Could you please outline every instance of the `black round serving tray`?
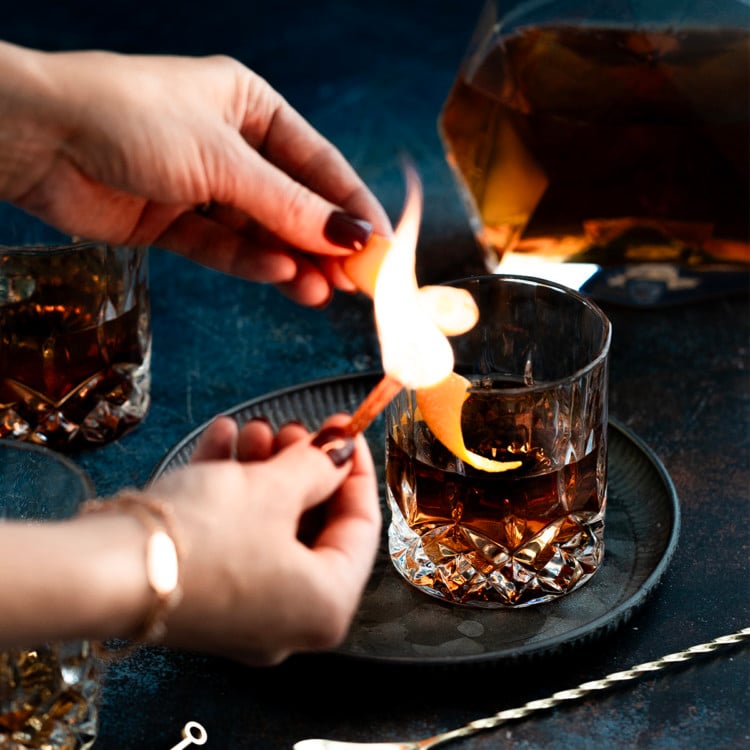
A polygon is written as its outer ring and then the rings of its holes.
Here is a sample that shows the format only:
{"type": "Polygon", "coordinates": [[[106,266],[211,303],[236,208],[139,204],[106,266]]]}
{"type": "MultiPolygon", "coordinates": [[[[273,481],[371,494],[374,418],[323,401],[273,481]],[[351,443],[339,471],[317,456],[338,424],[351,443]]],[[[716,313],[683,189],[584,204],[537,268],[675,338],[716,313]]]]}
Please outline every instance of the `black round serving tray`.
{"type": "MultiPolygon", "coordinates": [[[[346,641],[334,652],[338,655],[386,663],[433,665],[516,659],[556,652],[564,647],[598,638],[620,627],[642,605],[660,581],[676,549],[680,524],[680,509],[674,485],[660,460],[640,439],[620,423],[610,419],[608,436],[609,460],[604,562],[593,578],[580,589],[556,601],[517,610],[503,609],[487,610],[442,603],[407,584],[393,568],[387,550],[386,522],[380,552],[346,641]]],[[[253,416],[264,415],[276,427],[290,420],[300,421],[313,431],[332,412],[353,411],[382,375],[372,372],[319,380],[276,391],[240,404],[227,412],[241,424],[253,416]]],[[[161,474],[187,463],[198,439],[208,424],[204,424],[180,440],[153,469],[149,482],[156,480],[161,474]]],[[[384,424],[382,416],[369,427],[366,434],[377,466],[384,512],[388,518],[384,497],[384,424]]]]}

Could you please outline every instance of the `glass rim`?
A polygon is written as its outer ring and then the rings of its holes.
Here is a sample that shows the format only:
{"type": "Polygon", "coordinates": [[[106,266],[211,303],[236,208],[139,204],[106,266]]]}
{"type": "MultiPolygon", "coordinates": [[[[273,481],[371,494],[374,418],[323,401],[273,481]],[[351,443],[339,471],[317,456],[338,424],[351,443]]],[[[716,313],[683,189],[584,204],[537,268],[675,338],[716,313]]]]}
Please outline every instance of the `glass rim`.
{"type": "Polygon", "coordinates": [[[149,246],[145,245],[128,245],[92,240],[82,240],[60,241],[55,241],[47,244],[43,242],[35,242],[27,244],[20,244],[14,245],[0,244],[0,255],[34,256],[45,255],[60,255],[77,252],[82,250],[94,248],[128,248],[134,250],[147,250],[149,246]]]}
{"type": "Polygon", "coordinates": [[[0,454],[7,450],[11,452],[16,451],[36,454],[59,465],[71,474],[76,476],[84,489],[84,494],[92,499],[96,495],[96,490],[92,479],[78,464],[66,456],[42,445],[9,438],[0,438],[0,454]]]}
{"type": "Polygon", "coordinates": [[[608,359],[612,336],[612,323],[601,307],[589,297],[578,291],[561,283],[538,277],[514,274],[498,274],[488,273],[465,276],[441,283],[445,286],[456,286],[468,282],[485,283],[501,281],[512,282],[522,286],[544,287],[574,299],[585,307],[602,323],[602,339],[597,353],[583,366],[562,377],[528,385],[498,388],[482,389],[483,394],[495,391],[508,395],[550,390],[579,379],[602,365],[608,359]]]}

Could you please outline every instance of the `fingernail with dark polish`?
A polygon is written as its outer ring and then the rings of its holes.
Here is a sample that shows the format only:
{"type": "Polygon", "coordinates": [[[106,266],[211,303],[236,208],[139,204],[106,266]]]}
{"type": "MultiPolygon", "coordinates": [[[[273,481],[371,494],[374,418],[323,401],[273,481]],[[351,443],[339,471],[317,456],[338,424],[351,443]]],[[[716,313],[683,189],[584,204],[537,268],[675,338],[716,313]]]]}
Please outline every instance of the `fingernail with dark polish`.
{"type": "Polygon", "coordinates": [[[316,435],[312,442],[314,446],[320,448],[323,452],[327,454],[335,466],[340,467],[350,459],[353,454],[355,446],[354,441],[343,429],[336,427],[330,427],[324,429],[316,435]]]}
{"type": "Polygon", "coordinates": [[[333,211],[329,217],[324,228],[324,236],[331,243],[344,248],[355,250],[361,250],[370,238],[373,229],[371,224],[350,214],[340,211],[333,211]]]}

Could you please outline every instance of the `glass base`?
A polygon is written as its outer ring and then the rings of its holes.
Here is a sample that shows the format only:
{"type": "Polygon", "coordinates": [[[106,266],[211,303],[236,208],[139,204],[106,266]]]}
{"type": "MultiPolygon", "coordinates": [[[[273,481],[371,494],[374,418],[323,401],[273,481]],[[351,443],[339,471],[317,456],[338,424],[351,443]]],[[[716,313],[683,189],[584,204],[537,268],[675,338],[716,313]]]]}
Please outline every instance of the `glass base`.
{"type": "Polygon", "coordinates": [[[583,586],[598,571],[604,556],[604,527],[603,514],[579,524],[580,532],[560,545],[555,543],[555,527],[553,523],[522,548],[509,553],[488,539],[456,525],[438,528],[420,537],[409,528],[399,511],[392,514],[388,535],[391,560],[398,573],[409,583],[429,595],[447,602],[481,608],[522,608],[554,600],[583,586]]]}
{"type": "Polygon", "coordinates": [[[27,441],[64,452],[81,446],[107,443],[117,438],[141,422],[150,407],[150,350],[141,363],[115,365],[88,378],[70,392],[60,402],[54,402],[40,393],[17,382],[5,382],[5,390],[12,388],[18,397],[11,403],[0,404],[0,437],[27,441]]]}
{"type": "Polygon", "coordinates": [[[87,641],[45,645],[33,650],[14,649],[0,653],[0,750],[87,750],[93,746],[97,736],[100,667],[87,641]]]}

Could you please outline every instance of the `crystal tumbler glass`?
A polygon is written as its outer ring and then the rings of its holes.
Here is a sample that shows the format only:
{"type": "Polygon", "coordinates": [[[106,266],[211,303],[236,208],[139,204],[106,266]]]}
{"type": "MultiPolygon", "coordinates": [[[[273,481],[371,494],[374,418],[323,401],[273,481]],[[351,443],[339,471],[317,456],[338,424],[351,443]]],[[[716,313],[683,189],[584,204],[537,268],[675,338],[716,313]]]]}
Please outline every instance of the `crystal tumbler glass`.
{"type": "Polygon", "coordinates": [[[594,575],[603,561],[607,476],[608,368],[611,324],[599,307],[588,298],[561,285],[532,278],[490,275],[451,282],[451,286],[468,289],[478,304],[479,321],[469,332],[450,338],[455,357],[452,395],[440,384],[435,392],[403,389],[386,410],[386,490],[390,509],[389,548],[394,567],[409,583],[428,594],[451,603],[484,607],[522,607],[552,600],[577,589],[594,575]],[[451,409],[455,410],[465,448],[459,456],[427,426],[433,414],[445,423],[451,409]]]}
{"type": "Polygon", "coordinates": [[[112,441],[140,422],[149,409],[151,340],[147,248],[114,246],[99,243],[77,242],[53,246],[0,246],[0,437],[12,438],[44,445],[60,451],[112,441]]]}
{"type": "MultiPolygon", "coordinates": [[[[85,750],[91,747],[97,737],[100,665],[92,650],[92,644],[85,640],[37,643],[32,647],[0,650],[0,750],[85,750]]],[[[8,520],[30,522],[61,520],[74,514],[80,503],[94,495],[92,482],[71,460],[44,447],[3,438],[0,442],[0,524],[8,520]]],[[[29,550],[28,559],[17,561],[18,566],[33,564],[34,550],[29,550]]]]}

